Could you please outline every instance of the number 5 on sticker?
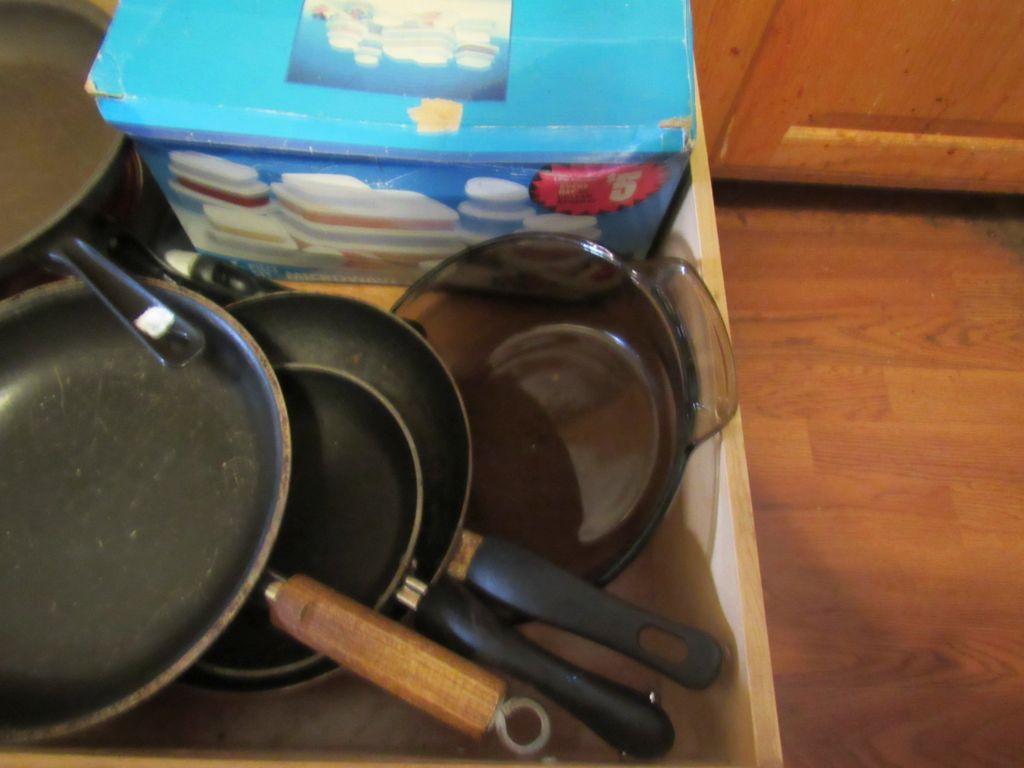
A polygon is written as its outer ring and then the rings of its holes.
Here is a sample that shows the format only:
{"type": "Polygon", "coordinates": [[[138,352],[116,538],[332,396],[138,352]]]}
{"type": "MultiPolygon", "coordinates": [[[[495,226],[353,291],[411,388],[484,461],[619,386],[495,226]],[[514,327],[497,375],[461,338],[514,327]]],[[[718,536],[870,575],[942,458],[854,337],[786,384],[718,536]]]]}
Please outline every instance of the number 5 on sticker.
{"type": "Polygon", "coordinates": [[[642,175],[642,170],[612,174],[608,177],[611,183],[611,189],[609,193],[609,200],[620,203],[630,200],[636,192],[639,181],[642,175]]]}

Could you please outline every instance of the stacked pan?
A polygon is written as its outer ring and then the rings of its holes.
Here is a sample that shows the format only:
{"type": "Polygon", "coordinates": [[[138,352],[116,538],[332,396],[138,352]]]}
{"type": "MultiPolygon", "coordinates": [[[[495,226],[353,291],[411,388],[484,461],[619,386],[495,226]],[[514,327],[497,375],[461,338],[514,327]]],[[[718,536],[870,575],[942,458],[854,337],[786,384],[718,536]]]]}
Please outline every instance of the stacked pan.
{"type": "Polygon", "coordinates": [[[708,686],[719,672],[722,651],[709,635],[646,612],[598,590],[635,556],[670,503],[689,448],[719,428],[732,412],[729,374],[694,351],[708,339],[678,334],[686,312],[700,312],[717,344],[726,339],[706,292],[682,262],[642,275],[591,243],[552,236],[514,236],[479,247],[452,259],[411,289],[393,315],[349,299],[284,292],[251,297],[225,311],[178,287],[134,285],[81,240],[48,250],[48,258],[84,279],[29,292],[0,305],[5,415],[0,444],[15,459],[0,470],[0,489],[11,502],[5,515],[3,596],[17,619],[5,635],[1,695],[5,736],[18,740],[68,732],[130,707],[182,673],[198,684],[237,688],[271,688],[327,674],[339,663],[467,733],[480,736],[510,711],[502,681],[423,639],[428,636],[464,656],[525,679],[624,753],[651,758],[670,749],[675,735],[666,714],[646,695],[582,670],[531,643],[514,626],[516,619],[534,618],[604,644],[694,689],[708,686]],[[586,428],[594,415],[606,420],[630,416],[648,453],[609,447],[623,436],[586,428]],[[639,640],[652,627],[686,648],[681,662],[652,654],[639,640]],[[659,286],[690,292],[669,313],[659,286]],[[419,635],[390,620],[408,611],[419,635]],[[476,333],[454,344],[453,332],[469,327],[476,333]],[[437,351],[449,356],[459,383],[437,351]]]}

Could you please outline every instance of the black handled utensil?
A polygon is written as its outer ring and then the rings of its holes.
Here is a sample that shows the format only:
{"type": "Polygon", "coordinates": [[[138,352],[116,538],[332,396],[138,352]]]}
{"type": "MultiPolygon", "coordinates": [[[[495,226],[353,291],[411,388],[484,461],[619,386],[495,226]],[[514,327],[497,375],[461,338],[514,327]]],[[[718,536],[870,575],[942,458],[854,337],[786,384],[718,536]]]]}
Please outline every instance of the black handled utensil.
{"type": "Polygon", "coordinates": [[[666,713],[648,696],[596,674],[580,669],[531,642],[496,617],[492,610],[471,595],[468,589],[448,579],[442,579],[408,603],[416,609],[415,627],[427,636],[473,660],[498,668],[532,684],[562,706],[606,741],[624,754],[641,759],[653,759],[666,754],[675,742],[674,728],[666,713]]]}
{"type": "Polygon", "coordinates": [[[702,689],[714,682],[720,671],[723,655],[718,642],[706,632],[671,621],[613,596],[517,545],[496,538],[484,537],[479,541],[466,572],[465,581],[483,594],[536,620],[555,626],[613,649],[662,673],[688,688],[702,689]],[[677,651],[671,659],[644,648],[643,635],[649,632],[663,632],[677,651]]]}

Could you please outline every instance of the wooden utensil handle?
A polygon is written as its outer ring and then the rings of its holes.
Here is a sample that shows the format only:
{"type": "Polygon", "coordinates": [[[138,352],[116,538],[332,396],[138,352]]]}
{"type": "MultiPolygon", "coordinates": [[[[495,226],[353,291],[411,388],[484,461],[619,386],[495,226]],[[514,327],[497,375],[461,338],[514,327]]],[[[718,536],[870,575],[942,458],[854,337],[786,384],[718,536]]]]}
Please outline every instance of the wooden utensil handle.
{"type": "Polygon", "coordinates": [[[398,623],[383,616],[305,576],[295,576],[269,587],[267,594],[273,624],[304,644],[329,657],[345,668],[467,735],[478,739],[490,728],[497,708],[505,698],[506,686],[504,681],[398,623]]]}

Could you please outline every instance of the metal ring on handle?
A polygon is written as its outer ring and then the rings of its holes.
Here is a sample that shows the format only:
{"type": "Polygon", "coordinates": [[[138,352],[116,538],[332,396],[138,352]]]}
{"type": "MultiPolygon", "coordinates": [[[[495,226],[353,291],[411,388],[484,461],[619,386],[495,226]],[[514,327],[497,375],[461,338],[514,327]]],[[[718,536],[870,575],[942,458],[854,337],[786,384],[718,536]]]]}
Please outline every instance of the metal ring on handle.
{"type": "Polygon", "coordinates": [[[495,712],[493,724],[500,740],[513,753],[524,756],[533,754],[546,747],[551,735],[551,726],[550,719],[545,709],[535,700],[525,697],[514,697],[504,700],[495,712]],[[529,710],[533,712],[539,721],[539,733],[534,739],[524,745],[515,741],[508,731],[507,722],[516,711],[529,710]]]}

